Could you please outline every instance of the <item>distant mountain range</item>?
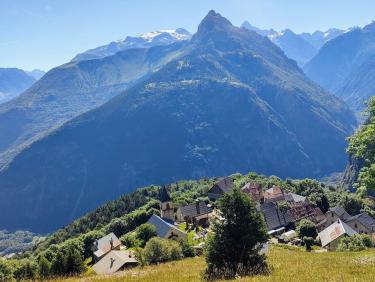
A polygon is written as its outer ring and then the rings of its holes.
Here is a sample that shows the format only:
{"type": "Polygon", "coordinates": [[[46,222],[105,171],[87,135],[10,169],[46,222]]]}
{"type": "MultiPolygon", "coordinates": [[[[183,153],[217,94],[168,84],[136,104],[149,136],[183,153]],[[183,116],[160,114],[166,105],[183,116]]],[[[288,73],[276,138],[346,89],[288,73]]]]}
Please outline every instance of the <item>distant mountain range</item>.
{"type": "Polygon", "coordinates": [[[80,54],[73,58],[72,61],[78,61],[92,59],[102,58],[108,56],[113,55],[117,52],[132,48],[146,48],[163,45],[167,45],[179,41],[188,40],[191,38],[191,34],[184,29],[180,28],[175,30],[164,30],[152,32],[147,33],[136,37],[128,36],[125,39],[112,42],[110,44],[91,49],[80,54]]]}
{"type": "Polygon", "coordinates": [[[28,88],[33,84],[39,79],[43,72],[38,70],[35,70],[31,72],[27,72],[20,69],[14,68],[0,68],[0,104],[8,101],[12,99],[17,96],[28,88]]]}
{"type": "Polygon", "coordinates": [[[28,90],[8,103],[0,105],[0,153],[0,170],[10,162],[13,157],[23,149],[49,132],[76,116],[101,105],[138,81],[145,78],[178,55],[179,50],[185,42],[181,41],[163,48],[155,47],[148,49],[130,49],[102,59],[72,62],[53,69],[46,74],[28,90]]]}
{"type": "Polygon", "coordinates": [[[301,66],[302,66],[315,56],[318,52],[321,47],[330,40],[344,33],[344,30],[336,29],[330,29],[325,32],[319,31],[312,33],[307,33],[297,34],[289,29],[284,30],[279,32],[272,29],[261,29],[256,27],[252,25],[246,20],[242,25],[242,27],[256,32],[261,35],[266,36],[273,42],[281,48],[289,58],[294,59],[301,66]]]}
{"type": "Polygon", "coordinates": [[[359,112],[363,110],[366,102],[371,96],[375,95],[375,21],[363,28],[356,28],[337,37],[331,40],[321,48],[317,55],[304,67],[306,74],[313,80],[345,101],[354,111],[359,112]]]}
{"type": "Polygon", "coordinates": [[[200,24],[197,32],[190,40],[144,49],[129,49],[104,58],[72,62],[50,71],[27,92],[0,109],[0,136],[8,136],[0,141],[1,148],[23,144],[15,156],[0,173],[0,227],[10,229],[25,228],[40,232],[51,231],[105,202],[145,184],[169,183],[177,180],[252,171],[284,177],[315,177],[343,169],[347,163],[345,138],[353,131],[356,124],[354,115],[343,102],[309,80],[295,62],[286,57],[283,52],[268,39],[252,31],[236,27],[219,14],[211,10],[200,24]],[[39,141],[30,142],[31,135],[39,141]]]}

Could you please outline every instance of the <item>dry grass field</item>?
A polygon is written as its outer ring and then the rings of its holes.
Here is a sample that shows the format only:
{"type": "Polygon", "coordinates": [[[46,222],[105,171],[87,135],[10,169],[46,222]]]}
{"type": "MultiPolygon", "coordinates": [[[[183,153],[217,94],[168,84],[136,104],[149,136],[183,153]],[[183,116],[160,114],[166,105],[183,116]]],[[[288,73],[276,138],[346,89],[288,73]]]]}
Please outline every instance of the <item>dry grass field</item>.
{"type": "MultiPolygon", "coordinates": [[[[308,253],[301,249],[273,246],[268,256],[268,260],[273,272],[270,276],[261,276],[238,278],[237,281],[334,281],[375,281],[375,250],[361,252],[343,253],[336,252],[326,253],[308,253]]],[[[88,276],[84,277],[59,280],[54,281],[75,282],[82,281],[108,282],[137,281],[147,282],[188,281],[201,281],[201,274],[205,266],[204,258],[191,258],[169,263],[141,268],[136,268],[111,276],[88,276]]]]}

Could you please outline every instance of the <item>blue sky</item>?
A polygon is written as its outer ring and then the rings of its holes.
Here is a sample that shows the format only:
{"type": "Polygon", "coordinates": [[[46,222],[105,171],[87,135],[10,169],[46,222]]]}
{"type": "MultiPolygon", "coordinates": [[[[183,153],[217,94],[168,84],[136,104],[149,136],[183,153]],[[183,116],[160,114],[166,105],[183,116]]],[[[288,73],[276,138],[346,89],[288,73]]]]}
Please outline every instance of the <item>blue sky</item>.
{"type": "Polygon", "coordinates": [[[273,28],[277,30],[289,28],[297,32],[320,30],[325,30],[331,27],[346,28],[353,26],[362,26],[375,19],[375,1],[371,0],[232,0],[153,0],[138,0],[132,1],[120,0],[0,0],[0,67],[17,67],[29,70],[36,68],[46,70],[69,61],[76,53],[123,38],[127,35],[136,35],[154,30],[183,27],[194,33],[200,21],[210,9],[214,9],[230,20],[236,25],[240,25],[244,20],[248,20],[254,25],[264,28],[273,28]]]}

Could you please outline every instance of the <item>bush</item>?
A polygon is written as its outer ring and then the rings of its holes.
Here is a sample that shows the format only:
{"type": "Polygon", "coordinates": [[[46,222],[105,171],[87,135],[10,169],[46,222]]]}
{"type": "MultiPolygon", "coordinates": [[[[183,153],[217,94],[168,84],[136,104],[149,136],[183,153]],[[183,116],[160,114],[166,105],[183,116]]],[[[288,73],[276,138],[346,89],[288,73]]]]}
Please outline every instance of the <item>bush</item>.
{"type": "Polygon", "coordinates": [[[11,265],[7,260],[0,258],[0,282],[5,282],[14,280],[13,279],[13,269],[11,265]]]}
{"type": "Polygon", "coordinates": [[[153,237],[157,236],[157,230],[155,226],[150,224],[148,224],[147,223],[139,226],[136,230],[136,238],[140,240],[141,242],[141,247],[144,247],[147,242],[153,237]]]}
{"type": "Polygon", "coordinates": [[[350,215],[356,215],[360,213],[363,206],[363,201],[358,196],[350,194],[348,194],[340,200],[339,205],[340,206],[344,208],[350,215]]]}
{"type": "Polygon", "coordinates": [[[70,239],[59,246],[53,259],[51,263],[51,272],[53,275],[62,276],[75,274],[79,274],[85,271],[84,258],[83,253],[84,255],[84,247],[82,241],[75,239],[70,239]]]}
{"type": "Polygon", "coordinates": [[[158,238],[159,237],[154,237],[147,242],[142,254],[144,261],[148,264],[155,264],[168,261],[181,259],[183,256],[181,247],[176,241],[158,238]]]}
{"type": "Polygon", "coordinates": [[[25,280],[35,280],[36,277],[38,272],[38,266],[34,260],[28,259],[22,259],[17,262],[15,269],[13,274],[15,279],[18,281],[25,280]]]}
{"type": "Polygon", "coordinates": [[[357,234],[350,237],[345,237],[340,240],[337,250],[340,251],[361,251],[371,247],[373,246],[370,236],[366,234],[357,234]]]}
{"type": "Polygon", "coordinates": [[[310,237],[303,237],[303,242],[305,246],[306,251],[311,251],[312,249],[312,247],[314,243],[314,238],[310,237]]]}
{"type": "Polygon", "coordinates": [[[314,239],[317,235],[316,228],[314,224],[314,223],[309,220],[305,219],[302,219],[297,226],[296,231],[301,239],[302,239],[305,237],[310,237],[314,239]]]}
{"type": "Polygon", "coordinates": [[[192,243],[191,245],[187,239],[180,239],[178,241],[181,247],[182,251],[184,257],[194,257],[196,255],[195,252],[194,247],[193,249],[192,243]]]}
{"type": "Polygon", "coordinates": [[[91,256],[93,259],[93,245],[96,240],[104,236],[105,235],[103,231],[98,230],[94,230],[84,234],[79,237],[83,244],[84,250],[84,257],[85,259],[91,256]]]}
{"type": "Polygon", "coordinates": [[[268,273],[268,267],[264,255],[259,255],[262,244],[266,242],[268,237],[263,219],[256,209],[255,205],[249,197],[236,188],[232,192],[224,194],[218,203],[221,214],[224,220],[213,222],[213,233],[207,241],[207,253],[206,258],[207,264],[207,268],[204,275],[206,279],[234,278],[236,276],[260,274],[268,273]]]}
{"type": "Polygon", "coordinates": [[[140,247],[141,246],[141,242],[137,237],[135,232],[130,232],[120,237],[120,240],[122,244],[128,248],[140,247]]]}
{"type": "Polygon", "coordinates": [[[51,272],[51,263],[48,261],[44,255],[41,255],[39,258],[38,266],[38,270],[40,278],[43,280],[50,276],[51,272]]]}

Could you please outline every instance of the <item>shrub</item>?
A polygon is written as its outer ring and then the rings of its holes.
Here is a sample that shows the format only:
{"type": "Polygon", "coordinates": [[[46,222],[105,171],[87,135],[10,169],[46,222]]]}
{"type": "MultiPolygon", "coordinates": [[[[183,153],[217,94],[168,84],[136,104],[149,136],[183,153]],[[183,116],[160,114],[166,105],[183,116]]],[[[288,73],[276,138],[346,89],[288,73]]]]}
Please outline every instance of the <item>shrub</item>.
{"type": "Polygon", "coordinates": [[[0,282],[5,282],[14,280],[13,279],[13,269],[11,265],[7,260],[0,258],[0,282]]]}
{"type": "Polygon", "coordinates": [[[303,242],[305,246],[306,251],[311,251],[312,249],[312,247],[314,243],[314,238],[310,237],[303,237],[303,242]]]}
{"type": "Polygon", "coordinates": [[[357,234],[350,237],[343,237],[339,242],[337,250],[340,251],[361,251],[366,249],[372,247],[372,243],[371,239],[369,235],[363,234],[357,234]]]}
{"type": "Polygon", "coordinates": [[[141,246],[141,242],[137,237],[135,232],[130,232],[120,237],[120,240],[124,246],[125,245],[128,248],[140,247],[141,246]]]}
{"type": "Polygon", "coordinates": [[[147,242],[153,237],[157,236],[157,230],[155,226],[150,224],[148,224],[146,223],[139,226],[136,230],[136,236],[141,242],[141,247],[144,247],[147,242]]]}
{"type": "Polygon", "coordinates": [[[84,249],[84,258],[87,258],[91,256],[93,259],[93,245],[96,240],[104,236],[105,235],[104,232],[103,232],[99,230],[93,230],[95,231],[91,231],[80,236],[80,240],[82,241],[84,249]]]}
{"type": "Polygon", "coordinates": [[[356,215],[360,213],[363,206],[363,201],[358,196],[350,194],[348,194],[340,200],[339,205],[340,206],[344,208],[350,215],[356,215]]]}
{"type": "Polygon", "coordinates": [[[82,241],[75,239],[70,239],[61,244],[58,249],[51,263],[51,273],[54,275],[69,275],[82,273],[85,269],[84,262],[84,249],[82,241]]]}
{"type": "Polygon", "coordinates": [[[232,192],[226,194],[220,199],[218,204],[224,220],[213,222],[213,233],[207,241],[207,256],[206,254],[207,267],[204,275],[206,279],[229,278],[233,278],[238,275],[251,275],[255,274],[268,273],[268,268],[264,254],[259,256],[259,251],[262,246],[262,244],[266,242],[268,237],[263,219],[258,212],[253,202],[236,187],[232,192]]]}
{"type": "Polygon", "coordinates": [[[149,240],[146,244],[145,248],[142,252],[142,256],[147,264],[154,264],[167,261],[176,260],[182,258],[182,250],[180,246],[176,241],[158,238],[159,237],[154,237],[149,240]]]}
{"type": "Polygon", "coordinates": [[[315,225],[314,224],[314,223],[309,220],[305,219],[302,219],[299,223],[296,229],[297,233],[298,233],[300,238],[303,239],[301,238],[307,237],[316,238],[317,234],[315,225]]]}
{"type": "Polygon", "coordinates": [[[39,258],[38,266],[38,270],[40,278],[43,280],[50,276],[51,272],[51,263],[48,261],[44,255],[41,255],[39,258]]]}
{"type": "Polygon", "coordinates": [[[22,259],[17,262],[15,269],[13,274],[15,279],[18,281],[25,280],[33,280],[36,278],[38,271],[38,267],[35,261],[31,259],[22,259]]]}
{"type": "Polygon", "coordinates": [[[195,255],[195,251],[192,245],[187,239],[180,239],[178,241],[181,247],[182,251],[184,257],[194,257],[195,255]]]}

